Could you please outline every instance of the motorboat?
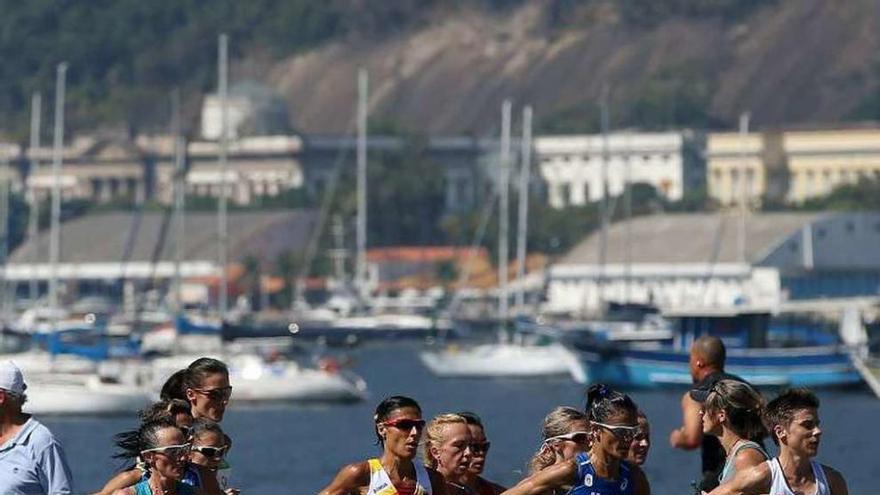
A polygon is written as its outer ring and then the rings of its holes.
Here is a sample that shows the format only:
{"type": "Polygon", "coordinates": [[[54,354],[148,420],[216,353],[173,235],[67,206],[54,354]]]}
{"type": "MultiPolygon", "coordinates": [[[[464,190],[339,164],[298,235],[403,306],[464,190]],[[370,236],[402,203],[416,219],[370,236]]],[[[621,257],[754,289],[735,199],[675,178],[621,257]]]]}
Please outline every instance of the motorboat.
{"type": "Polygon", "coordinates": [[[727,348],[725,370],[759,386],[795,386],[818,387],[849,386],[861,383],[862,379],[852,364],[849,347],[839,341],[820,339],[808,332],[810,339],[798,341],[788,340],[777,346],[769,333],[770,311],[765,309],[736,307],[728,309],[705,309],[683,310],[663,315],[673,322],[674,336],[672,342],[645,344],[598,341],[581,341],[575,347],[580,351],[590,379],[624,387],[654,387],[692,384],[692,379],[688,366],[690,345],[700,336],[713,335],[721,338],[727,348]]]}

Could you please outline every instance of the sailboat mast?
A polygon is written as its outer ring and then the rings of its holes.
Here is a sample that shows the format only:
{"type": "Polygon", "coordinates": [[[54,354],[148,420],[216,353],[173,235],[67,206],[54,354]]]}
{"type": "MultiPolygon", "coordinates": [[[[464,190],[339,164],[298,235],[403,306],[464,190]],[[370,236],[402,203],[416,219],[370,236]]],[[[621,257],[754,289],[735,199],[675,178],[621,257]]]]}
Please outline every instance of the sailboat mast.
{"type": "Polygon", "coordinates": [[[527,231],[528,227],[529,190],[532,138],[532,106],[526,106],[523,111],[521,154],[521,164],[519,182],[519,202],[517,240],[517,278],[519,282],[516,298],[517,313],[523,314],[525,302],[524,286],[525,272],[527,231]]]}
{"type": "Polygon", "coordinates": [[[748,112],[745,112],[740,115],[739,122],[739,152],[740,164],[739,183],[739,210],[738,251],[739,259],[742,263],[746,263],[746,259],[747,241],[746,236],[747,194],[746,171],[748,167],[746,160],[746,141],[749,130],[749,124],[750,116],[748,112]]]}
{"type": "Polygon", "coordinates": [[[363,301],[367,298],[366,250],[367,238],[367,150],[368,74],[365,68],[360,68],[358,72],[358,97],[357,120],[357,191],[356,262],[355,284],[359,295],[363,301]]]}
{"type": "Polygon", "coordinates": [[[609,135],[609,90],[606,84],[602,90],[600,118],[602,141],[602,158],[600,176],[601,197],[600,210],[600,235],[599,258],[599,272],[597,288],[598,301],[601,305],[604,301],[605,272],[607,257],[607,238],[609,222],[608,193],[608,169],[610,158],[609,135]]]}
{"type": "Polygon", "coordinates": [[[55,114],[53,145],[51,222],[49,254],[50,262],[49,297],[49,307],[54,313],[58,308],[58,276],[57,269],[60,258],[60,213],[61,205],[60,176],[63,158],[64,119],[65,92],[67,63],[61,63],[57,66],[56,75],[55,114]]]}
{"type": "Polygon", "coordinates": [[[220,181],[220,193],[218,205],[218,261],[221,276],[218,299],[220,316],[225,318],[228,308],[228,277],[227,273],[228,255],[227,251],[228,235],[227,203],[228,199],[227,183],[228,165],[227,161],[229,130],[228,125],[228,34],[220,34],[218,48],[218,94],[220,101],[220,121],[221,119],[218,156],[219,166],[221,176],[220,181]]]}
{"type": "Polygon", "coordinates": [[[172,92],[172,132],[174,140],[174,209],[175,243],[174,276],[173,284],[174,310],[178,312],[182,311],[181,266],[184,249],[184,237],[185,233],[184,216],[184,198],[185,182],[184,157],[186,144],[183,136],[180,112],[180,93],[179,88],[172,92]]]}
{"type": "MultiPolygon", "coordinates": [[[[36,265],[39,259],[39,251],[37,242],[39,211],[39,199],[35,188],[28,188],[30,203],[28,231],[28,237],[31,247],[29,254],[31,273],[29,284],[29,298],[31,305],[35,307],[38,296],[39,285],[36,275],[36,265]]],[[[33,92],[31,103],[30,154],[29,152],[30,166],[30,175],[34,174],[38,168],[38,161],[34,155],[40,146],[41,116],[42,116],[42,100],[40,92],[33,92]]]]}
{"type": "MultiPolygon", "coordinates": [[[[625,266],[624,289],[624,302],[629,304],[631,293],[632,263],[632,165],[632,161],[629,156],[625,156],[624,200],[625,216],[625,266]]],[[[626,136],[626,149],[631,150],[629,139],[629,133],[626,136]]]]}
{"type": "Polygon", "coordinates": [[[499,320],[502,326],[506,325],[508,316],[508,248],[509,212],[509,176],[511,120],[511,100],[505,100],[502,105],[502,122],[499,167],[499,200],[500,204],[499,215],[499,228],[498,247],[499,259],[498,263],[499,293],[499,320]]]}
{"type": "Polygon", "coordinates": [[[2,308],[2,321],[8,321],[9,301],[8,264],[9,242],[9,191],[11,183],[11,175],[9,158],[5,151],[0,159],[0,166],[2,166],[2,179],[0,179],[0,223],[0,229],[2,229],[2,243],[0,243],[0,259],[2,259],[2,284],[0,284],[0,308],[2,308]]]}

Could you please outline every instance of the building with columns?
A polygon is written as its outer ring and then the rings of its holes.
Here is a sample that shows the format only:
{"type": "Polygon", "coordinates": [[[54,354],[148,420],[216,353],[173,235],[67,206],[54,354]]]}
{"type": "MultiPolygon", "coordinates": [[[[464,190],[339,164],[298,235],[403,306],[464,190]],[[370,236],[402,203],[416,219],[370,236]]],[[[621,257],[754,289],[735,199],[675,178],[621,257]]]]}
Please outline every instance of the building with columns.
{"type": "MultiPolygon", "coordinates": [[[[79,136],[62,150],[62,168],[58,179],[62,200],[87,199],[102,203],[121,200],[139,203],[145,200],[151,192],[149,175],[156,158],[149,150],[141,149],[127,137],[117,134],[79,136]]],[[[54,182],[52,169],[53,149],[46,146],[27,150],[27,158],[31,165],[27,180],[28,197],[41,201],[50,198],[54,182]]]]}
{"type": "Polygon", "coordinates": [[[652,185],[669,200],[680,200],[686,191],[701,187],[704,183],[704,169],[700,153],[702,145],[700,135],[689,131],[657,133],[618,132],[607,135],[607,165],[605,154],[605,138],[600,135],[554,136],[538,136],[534,142],[534,151],[541,176],[546,184],[549,204],[557,209],[572,205],[582,205],[600,200],[603,195],[603,167],[608,194],[613,196],[622,194],[626,183],[646,183],[652,185]]]}
{"type": "MultiPolygon", "coordinates": [[[[233,204],[248,205],[256,198],[263,196],[276,196],[286,191],[303,187],[304,183],[303,169],[299,160],[302,149],[302,140],[296,135],[242,137],[230,142],[227,151],[227,174],[226,178],[227,196],[233,204]]],[[[185,187],[187,195],[219,198],[223,179],[218,158],[220,144],[210,141],[195,141],[187,143],[187,171],[185,187]]],[[[175,168],[174,159],[174,140],[171,136],[139,137],[138,142],[142,147],[152,150],[158,157],[155,168],[155,199],[169,205],[173,200],[175,168]]]]}
{"type": "Polygon", "coordinates": [[[742,134],[736,133],[711,133],[707,136],[706,157],[708,172],[708,189],[710,196],[724,206],[740,205],[744,200],[747,206],[758,206],[764,198],[798,204],[811,199],[827,195],[840,185],[857,183],[861,180],[880,180],[880,129],[853,128],[820,130],[775,130],[742,134]]]}

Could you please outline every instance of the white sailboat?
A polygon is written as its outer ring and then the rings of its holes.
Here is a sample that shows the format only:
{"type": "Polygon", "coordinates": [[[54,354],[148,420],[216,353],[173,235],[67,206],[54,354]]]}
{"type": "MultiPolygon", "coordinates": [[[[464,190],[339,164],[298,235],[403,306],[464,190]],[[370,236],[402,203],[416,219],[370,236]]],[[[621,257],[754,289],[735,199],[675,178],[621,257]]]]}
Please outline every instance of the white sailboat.
{"type": "MultiPolygon", "coordinates": [[[[533,377],[570,376],[578,382],[586,382],[586,375],[580,361],[574,353],[558,342],[546,343],[539,337],[528,339],[521,335],[513,343],[506,338],[503,326],[508,320],[507,246],[509,169],[510,159],[510,136],[511,102],[506,100],[502,107],[502,129],[499,168],[500,233],[499,238],[499,317],[502,327],[499,331],[499,342],[464,348],[454,345],[441,350],[420,352],[420,359],[431,372],[440,377],[533,377]]],[[[524,112],[523,133],[526,142],[531,134],[530,123],[531,109],[527,107],[524,112]]],[[[520,195],[528,195],[528,180],[520,180],[520,195]]],[[[521,203],[519,214],[527,217],[527,204],[521,203]]],[[[524,260],[524,243],[520,242],[519,260],[524,260]]],[[[524,233],[525,218],[520,217],[520,233],[524,233]]],[[[522,310],[522,295],[517,297],[518,309],[522,310]]],[[[530,146],[530,143],[524,143],[523,147],[530,146]]],[[[525,160],[529,153],[524,153],[525,160]]]]}
{"type": "MultiPolygon", "coordinates": [[[[282,358],[272,360],[263,358],[255,353],[245,353],[234,355],[223,355],[219,354],[211,356],[221,360],[229,367],[231,384],[234,388],[232,403],[278,402],[354,402],[366,399],[367,391],[365,382],[357,375],[341,370],[330,361],[326,365],[315,368],[303,367],[294,361],[282,358]]],[[[154,359],[150,364],[152,373],[151,388],[157,394],[162,385],[172,373],[187,366],[193,361],[202,356],[193,354],[154,359]]]]}

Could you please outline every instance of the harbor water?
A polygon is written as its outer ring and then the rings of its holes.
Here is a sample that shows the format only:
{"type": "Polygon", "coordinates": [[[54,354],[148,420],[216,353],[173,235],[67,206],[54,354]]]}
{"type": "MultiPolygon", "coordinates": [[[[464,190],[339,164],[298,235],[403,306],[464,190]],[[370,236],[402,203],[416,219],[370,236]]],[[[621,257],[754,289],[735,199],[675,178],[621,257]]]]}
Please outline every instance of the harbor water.
{"type": "MultiPolygon", "coordinates": [[[[520,380],[435,379],[420,363],[417,354],[419,347],[408,343],[365,347],[351,352],[354,370],[368,381],[371,397],[367,402],[351,405],[241,407],[232,402],[222,425],[235,441],[229,457],[231,485],[240,487],[243,493],[314,494],[330,481],[340,466],[378,454],[371,421],[374,405],[386,395],[401,394],[413,396],[422,404],[426,418],[441,412],[471,410],[483,416],[492,445],[486,467],[486,477],[510,486],[523,476],[524,467],[540,443],[540,425],[544,414],[557,405],[583,406],[584,387],[566,379],[520,380]]],[[[840,470],[848,481],[850,494],[875,493],[879,433],[873,428],[880,416],[880,402],[864,389],[841,391],[819,391],[823,432],[819,460],[840,470]]],[[[680,425],[680,400],[683,390],[637,391],[630,392],[652,422],[652,447],[645,469],[655,495],[689,494],[689,485],[699,470],[699,453],[672,449],[667,441],[670,430],[680,425]]],[[[136,426],[135,416],[108,418],[41,418],[63,442],[74,475],[77,494],[97,490],[121,465],[113,459],[112,434],[136,426]]]]}

